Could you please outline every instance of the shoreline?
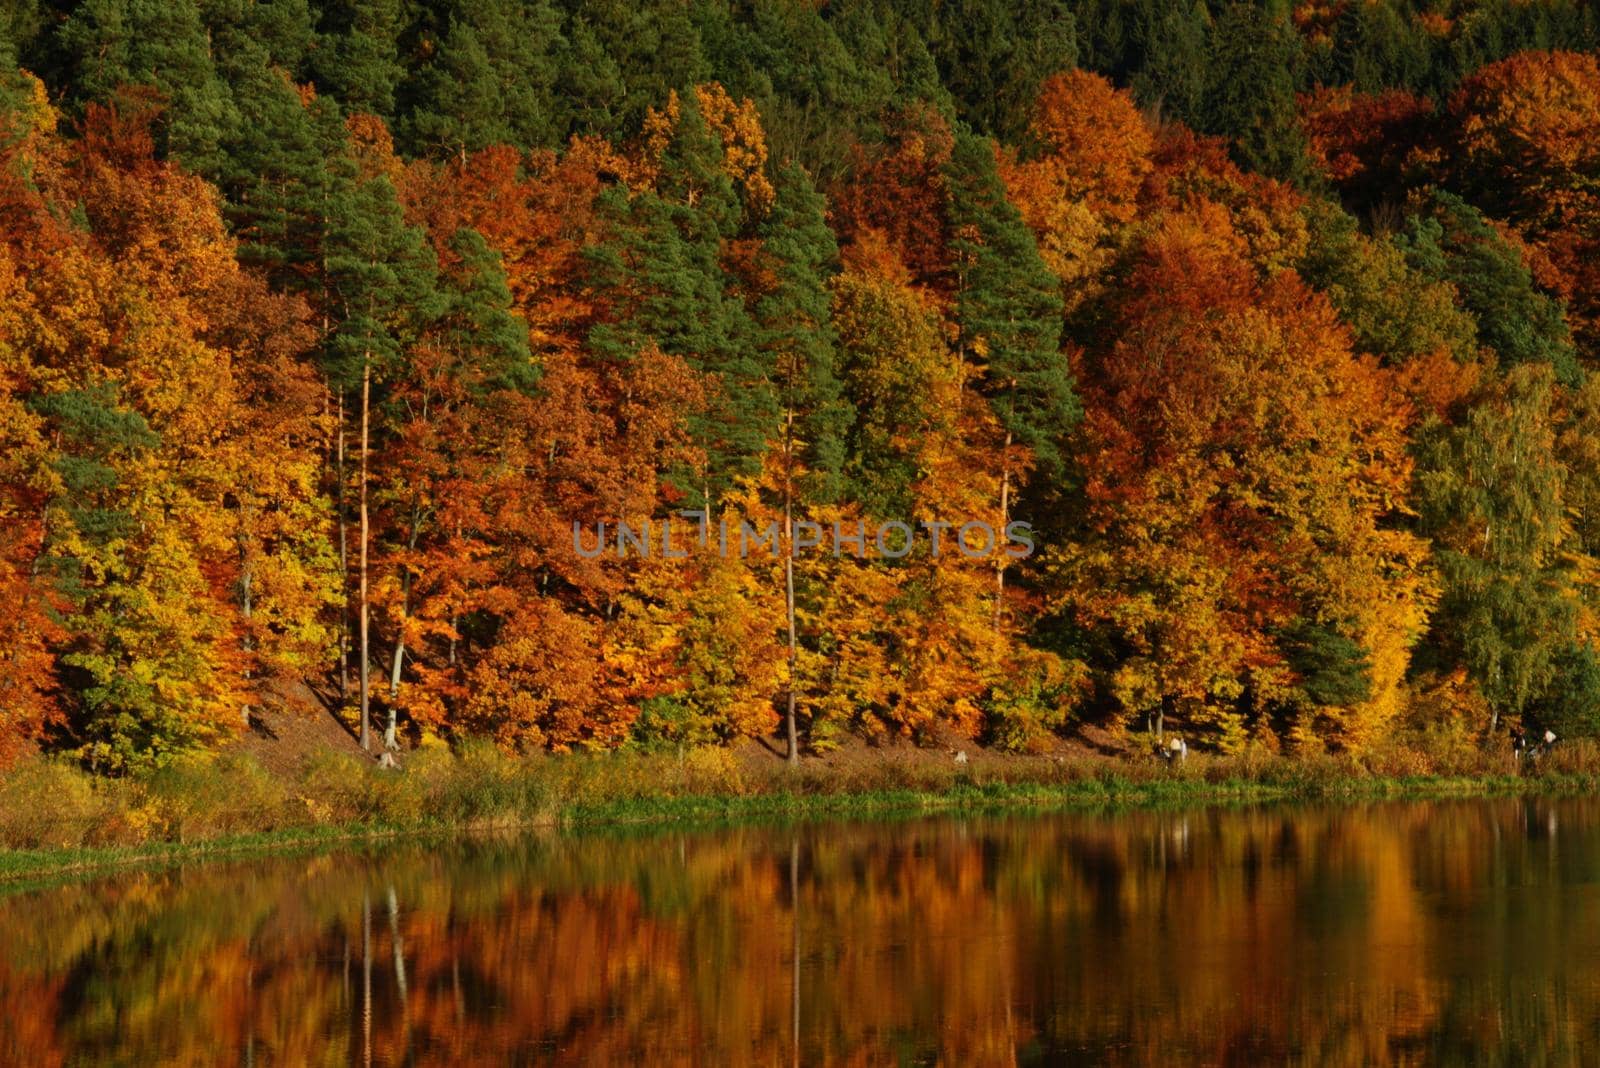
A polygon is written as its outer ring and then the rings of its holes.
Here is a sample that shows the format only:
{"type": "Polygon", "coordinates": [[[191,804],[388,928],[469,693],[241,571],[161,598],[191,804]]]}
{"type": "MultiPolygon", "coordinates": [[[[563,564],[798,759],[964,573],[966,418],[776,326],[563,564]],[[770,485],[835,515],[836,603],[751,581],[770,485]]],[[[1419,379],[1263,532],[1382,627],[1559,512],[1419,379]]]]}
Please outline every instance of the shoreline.
{"type": "Polygon", "coordinates": [[[1502,774],[1393,776],[1372,774],[1309,777],[1293,780],[1240,776],[1221,778],[1169,775],[1138,780],[1114,773],[1065,781],[1030,779],[978,781],[962,775],[940,785],[853,789],[847,780],[836,783],[837,789],[807,790],[804,781],[754,793],[704,791],[589,800],[578,797],[538,811],[504,815],[301,823],[268,829],[160,839],[131,844],[0,849],[0,895],[111,872],[233,859],[384,846],[396,839],[425,840],[451,835],[526,834],[538,831],[572,834],[614,829],[713,828],[730,824],[779,823],[971,813],[1114,812],[1157,809],[1202,809],[1302,802],[1341,805],[1394,801],[1464,800],[1535,796],[1564,797],[1600,792],[1600,774],[1551,772],[1527,777],[1502,774]]]}

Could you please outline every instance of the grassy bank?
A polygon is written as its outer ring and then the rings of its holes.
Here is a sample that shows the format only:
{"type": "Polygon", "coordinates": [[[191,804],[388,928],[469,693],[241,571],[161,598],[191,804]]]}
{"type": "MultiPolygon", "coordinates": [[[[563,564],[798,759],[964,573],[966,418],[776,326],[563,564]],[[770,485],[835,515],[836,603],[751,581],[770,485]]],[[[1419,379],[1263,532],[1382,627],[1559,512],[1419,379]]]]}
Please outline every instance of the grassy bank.
{"type": "Polygon", "coordinates": [[[810,760],[793,770],[775,761],[751,762],[719,748],[666,756],[625,753],[511,759],[488,747],[417,752],[400,771],[384,771],[361,761],[332,756],[314,761],[292,780],[272,776],[247,758],[229,757],[167,769],[140,779],[99,780],[62,761],[34,760],[6,774],[0,786],[0,881],[135,863],[157,863],[466,830],[811,818],[996,809],[1106,809],[1307,800],[1352,801],[1580,793],[1600,790],[1600,750],[1579,743],[1551,754],[1536,775],[1513,775],[1504,767],[1398,768],[1340,758],[1290,759],[1261,755],[1231,758],[1192,757],[1184,766],[1105,758],[976,758],[960,767],[939,753],[898,752],[842,765],[810,760]]]}

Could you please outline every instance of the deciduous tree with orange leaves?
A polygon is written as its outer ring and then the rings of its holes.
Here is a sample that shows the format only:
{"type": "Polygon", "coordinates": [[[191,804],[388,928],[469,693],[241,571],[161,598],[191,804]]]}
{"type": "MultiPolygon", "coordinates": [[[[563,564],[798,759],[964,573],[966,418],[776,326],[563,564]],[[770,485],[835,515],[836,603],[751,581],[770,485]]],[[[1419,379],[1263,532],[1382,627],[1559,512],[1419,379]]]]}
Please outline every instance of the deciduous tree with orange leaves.
{"type": "Polygon", "coordinates": [[[1243,746],[1252,731],[1309,730],[1316,719],[1330,721],[1320,730],[1357,747],[1397,712],[1407,645],[1417,637],[1429,599],[1425,544],[1390,523],[1406,499],[1410,467],[1404,431],[1407,413],[1376,363],[1355,356],[1332,308],[1289,271],[1263,273],[1223,208],[1202,200],[1164,220],[1144,243],[1106,347],[1085,351],[1081,361],[1086,417],[1082,443],[1087,502],[1082,541],[1055,550],[1065,597],[1083,625],[1106,631],[1117,651],[1103,683],[1127,715],[1180,716],[1230,750],[1243,746]],[[1339,663],[1312,663],[1306,645],[1338,651],[1339,663]],[[1344,685],[1319,685],[1329,671],[1345,677],[1344,685]]]}

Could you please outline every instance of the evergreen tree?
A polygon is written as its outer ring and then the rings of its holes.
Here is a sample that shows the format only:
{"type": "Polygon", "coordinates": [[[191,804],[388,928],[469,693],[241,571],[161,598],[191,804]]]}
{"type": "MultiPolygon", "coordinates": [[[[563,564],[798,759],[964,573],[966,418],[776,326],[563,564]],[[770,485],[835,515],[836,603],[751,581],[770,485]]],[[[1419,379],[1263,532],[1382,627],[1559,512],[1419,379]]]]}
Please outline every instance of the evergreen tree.
{"type": "Polygon", "coordinates": [[[680,116],[660,165],[655,190],[630,194],[618,187],[601,196],[601,211],[613,227],[610,241],[588,252],[593,287],[613,304],[612,313],[589,333],[590,348],[606,358],[629,360],[652,341],[666,354],[684,357],[695,369],[716,377],[707,409],[693,420],[693,435],[706,454],[706,469],[695,474],[679,473],[680,486],[702,503],[718,499],[737,477],[757,474],[765,445],[777,435],[778,406],[769,359],[754,342],[753,325],[744,304],[734,296],[720,258],[723,241],[739,232],[743,217],[739,198],[721,166],[721,147],[698,114],[691,96],[682,102],[680,116]]]}
{"type": "MultiPolygon", "coordinates": [[[[605,109],[612,125],[576,131],[617,138],[637,132],[648,107],[659,105],[673,89],[681,92],[714,77],[704,52],[695,8],[712,6],[671,3],[638,4],[631,0],[566,0],[569,15],[575,20],[582,18],[587,30],[610,61],[603,73],[617,72],[622,88],[605,109]]],[[[594,79],[597,72],[581,72],[585,79],[594,79]]]]}
{"type": "Polygon", "coordinates": [[[1160,106],[1162,114],[1198,127],[1209,79],[1208,62],[1210,19],[1202,0],[1187,4],[1156,3],[1143,6],[1144,17],[1139,30],[1143,45],[1144,63],[1131,81],[1141,103],[1160,106]]]}
{"type": "Polygon", "coordinates": [[[861,63],[836,32],[840,24],[832,8],[822,9],[803,4],[756,4],[750,9],[748,21],[732,23],[724,36],[706,44],[716,75],[732,96],[752,98],[759,110],[773,160],[801,162],[821,186],[843,176],[849,165],[851,145],[876,140],[880,115],[893,94],[889,73],[875,66],[861,63]]]}
{"type": "Polygon", "coordinates": [[[537,371],[532,361],[526,323],[512,312],[512,300],[501,258],[475,229],[463,228],[450,238],[449,249],[460,260],[444,287],[445,305],[440,325],[444,343],[454,351],[472,353],[470,372],[476,391],[509,390],[530,391],[537,381],[537,371]]]}
{"type": "Polygon", "coordinates": [[[344,152],[346,134],[337,106],[327,97],[307,102],[279,68],[258,62],[238,64],[233,86],[242,121],[224,144],[224,159],[213,177],[225,196],[224,212],[240,244],[238,255],[243,262],[261,267],[279,288],[304,295],[317,311],[326,311],[328,300],[323,285],[323,255],[327,218],[337,194],[336,167],[329,163],[344,152]]]}
{"type": "MultiPolygon", "coordinates": [[[[951,243],[957,270],[956,317],[964,361],[982,365],[977,387],[987,399],[1005,435],[1000,458],[1000,511],[997,538],[1010,523],[1015,463],[1010,451],[1015,443],[1027,448],[1042,480],[1053,484],[1065,473],[1064,438],[1082,414],[1060,346],[1063,323],[1059,282],[1041,260],[1032,234],[1004,193],[991,142],[962,131],[957,138],[947,170],[951,243]]],[[[996,552],[995,630],[1001,627],[1006,557],[996,552]]]]}
{"type": "Polygon", "coordinates": [[[1075,19],[1065,0],[1027,0],[1012,4],[997,4],[989,0],[961,0],[943,5],[912,5],[925,19],[918,27],[938,68],[941,83],[955,102],[957,114],[978,131],[1012,141],[1024,130],[1040,85],[1047,76],[1076,66],[1078,45],[1075,19]]]}
{"type": "Polygon", "coordinates": [[[1333,43],[1322,79],[1326,85],[1350,84],[1362,92],[1376,92],[1395,87],[1414,89],[1426,83],[1431,58],[1428,36],[1423,29],[1389,3],[1348,5],[1341,13],[1333,29],[1333,43]]]}
{"type": "Polygon", "coordinates": [[[555,101],[559,112],[555,128],[563,138],[576,134],[612,135],[621,129],[626,93],[622,72],[586,19],[576,15],[569,23],[558,58],[560,91],[555,101]]]}
{"type": "Polygon", "coordinates": [[[776,285],[758,301],[755,311],[760,342],[772,362],[783,415],[780,448],[782,504],[787,551],[784,557],[786,616],[789,657],[785,723],[790,763],[798,760],[797,706],[798,642],[795,563],[792,546],[794,513],[806,504],[832,501],[840,491],[844,436],[849,416],[835,372],[838,339],[831,323],[827,279],[837,268],[838,248],[823,216],[823,202],[803,170],[791,164],[780,172],[774,204],[760,231],[764,250],[772,262],[776,285]]]}
{"type": "Polygon", "coordinates": [[[402,142],[415,154],[436,153],[461,156],[494,144],[511,144],[523,148],[552,145],[558,140],[555,95],[558,58],[564,44],[560,34],[560,16],[543,0],[477,0],[444,6],[422,30],[417,48],[430,58],[411,75],[401,94],[405,113],[397,128],[402,142]]]}
{"type": "Polygon", "coordinates": [[[45,19],[38,0],[11,0],[0,7],[0,61],[9,67],[18,64],[21,59],[29,54],[45,25],[45,19]]]}
{"type": "Polygon", "coordinates": [[[1137,55],[1138,44],[1135,34],[1135,7],[1124,0],[1080,0],[1075,6],[1079,63],[1083,68],[1104,74],[1115,81],[1123,81],[1138,66],[1137,55]]]}
{"type": "Polygon", "coordinates": [[[61,57],[60,84],[75,107],[80,109],[89,102],[109,100],[123,86],[154,86],[165,100],[160,146],[194,169],[210,174],[221,165],[221,143],[238,121],[227,86],[218,74],[199,0],[89,0],[71,13],[55,35],[55,47],[61,57]]]}
{"type": "Polygon", "coordinates": [[[794,415],[797,458],[810,475],[804,494],[811,500],[829,502],[840,499],[845,436],[851,416],[836,373],[838,339],[831,321],[828,281],[838,269],[838,248],[824,217],[825,202],[803,169],[791,163],[779,172],[774,205],[759,229],[764,249],[773,264],[776,285],[755,304],[759,343],[770,352],[783,408],[794,415]]]}
{"type": "Polygon", "coordinates": [[[989,400],[1009,439],[1028,448],[1041,475],[1054,481],[1065,472],[1064,437],[1081,415],[1071,376],[1061,351],[1062,309],[1058,283],[1039,256],[1035,240],[1006,196],[997,170],[992,142],[968,133],[960,133],[946,171],[950,201],[951,246],[957,265],[956,317],[964,359],[980,366],[979,388],[989,400]]]}
{"type": "Polygon", "coordinates": [[[1454,284],[1463,306],[1476,318],[1479,340],[1492,349],[1506,366],[1539,361],[1550,365],[1561,383],[1576,386],[1582,375],[1561,304],[1538,290],[1520,255],[1470,205],[1451,194],[1437,191],[1425,206],[1428,213],[1410,218],[1405,232],[1395,238],[1410,264],[1426,276],[1454,284]]]}
{"type": "Polygon", "coordinates": [[[385,175],[363,178],[356,174],[341,188],[330,213],[327,254],[328,283],[339,314],[339,322],[327,341],[326,360],[330,376],[343,392],[360,387],[359,471],[358,658],[361,745],[369,745],[371,644],[368,569],[371,537],[369,503],[374,385],[402,372],[407,346],[445,309],[437,287],[437,264],[420,231],[406,225],[392,184],[385,175]]]}
{"type": "Polygon", "coordinates": [[[1305,138],[1298,121],[1295,96],[1299,42],[1287,18],[1248,4],[1234,3],[1223,10],[1212,27],[1209,67],[1211,75],[1199,117],[1202,131],[1231,138],[1238,161],[1248,168],[1289,181],[1302,181],[1306,176],[1305,138]]]}
{"type": "Polygon", "coordinates": [[[347,112],[368,112],[391,120],[394,114],[397,89],[405,73],[400,56],[400,42],[405,26],[401,0],[331,0],[323,5],[319,28],[322,39],[310,62],[320,89],[334,96],[347,112]]]}

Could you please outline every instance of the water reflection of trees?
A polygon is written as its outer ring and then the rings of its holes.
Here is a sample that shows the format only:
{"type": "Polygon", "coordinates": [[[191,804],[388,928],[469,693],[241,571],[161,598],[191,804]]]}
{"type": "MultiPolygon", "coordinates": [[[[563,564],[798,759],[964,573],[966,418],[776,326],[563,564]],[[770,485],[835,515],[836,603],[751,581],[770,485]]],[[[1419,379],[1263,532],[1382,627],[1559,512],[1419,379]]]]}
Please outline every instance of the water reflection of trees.
{"type": "Polygon", "coordinates": [[[1600,1025],[1599,804],[1507,801],[1356,808],[993,819],[569,839],[206,865],[15,895],[0,903],[0,1063],[349,1064],[520,1062],[601,1063],[1018,1063],[1077,1054],[1108,1063],[1529,1063],[1572,1058],[1600,1025]]]}

